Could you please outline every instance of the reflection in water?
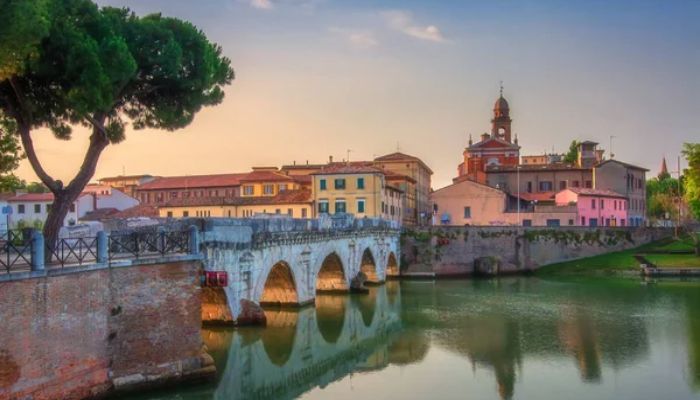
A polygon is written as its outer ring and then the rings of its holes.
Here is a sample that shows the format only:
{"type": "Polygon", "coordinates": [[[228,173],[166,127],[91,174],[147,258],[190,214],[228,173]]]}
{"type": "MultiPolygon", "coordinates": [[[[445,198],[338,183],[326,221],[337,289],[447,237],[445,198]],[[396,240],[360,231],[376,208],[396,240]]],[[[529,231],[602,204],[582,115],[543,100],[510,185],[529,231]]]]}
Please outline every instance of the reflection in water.
{"type": "MultiPolygon", "coordinates": [[[[497,280],[420,282],[389,282],[363,295],[319,295],[315,306],[294,310],[266,310],[268,327],[231,330],[203,330],[203,338],[214,358],[220,375],[217,384],[177,391],[179,399],[259,399],[326,398],[339,394],[371,398],[426,398],[420,390],[427,387],[436,398],[485,398],[620,398],[693,398],[700,389],[700,282],[664,282],[643,287],[633,280],[566,281],[554,282],[531,278],[513,278],[497,280]]],[[[146,398],[172,398],[174,393],[167,393],[146,398]]]]}

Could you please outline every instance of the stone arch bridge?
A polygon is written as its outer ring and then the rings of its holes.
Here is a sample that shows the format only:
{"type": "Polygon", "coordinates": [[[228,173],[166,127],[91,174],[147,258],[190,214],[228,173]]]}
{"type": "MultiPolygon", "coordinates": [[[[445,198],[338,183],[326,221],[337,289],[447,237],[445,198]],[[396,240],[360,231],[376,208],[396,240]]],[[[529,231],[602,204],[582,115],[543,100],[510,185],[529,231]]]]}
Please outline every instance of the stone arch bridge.
{"type": "Polygon", "coordinates": [[[251,302],[262,305],[297,306],[314,303],[317,292],[348,292],[352,289],[361,289],[363,281],[368,284],[379,284],[384,282],[388,276],[399,275],[399,227],[388,221],[346,217],[311,220],[298,220],[286,218],[252,219],[219,219],[206,221],[201,237],[200,247],[204,255],[204,266],[206,271],[225,271],[229,277],[227,287],[206,290],[203,302],[203,320],[210,322],[244,322],[241,317],[246,314],[246,303],[251,302]]]}

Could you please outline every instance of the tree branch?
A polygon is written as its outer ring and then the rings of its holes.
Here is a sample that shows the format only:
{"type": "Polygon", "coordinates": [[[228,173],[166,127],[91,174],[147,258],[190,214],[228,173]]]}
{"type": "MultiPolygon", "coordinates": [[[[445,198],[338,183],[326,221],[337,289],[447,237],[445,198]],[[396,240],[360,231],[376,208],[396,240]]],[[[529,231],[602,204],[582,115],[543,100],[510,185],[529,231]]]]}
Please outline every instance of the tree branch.
{"type": "Polygon", "coordinates": [[[71,195],[76,195],[83,190],[85,186],[94,175],[97,163],[102,152],[110,143],[104,128],[104,123],[106,118],[106,114],[98,114],[86,118],[93,126],[93,131],[90,137],[90,144],[86,153],[79,171],[76,175],[66,187],[66,191],[71,195]]]}
{"type": "Polygon", "coordinates": [[[20,138],[26,155],[34,171],[42,182],[55,194],[62,189],[61,185],[46,172],[42,166],[37,156],[30,133],[29,127],[23,124],[19,126],[20,138]]]}

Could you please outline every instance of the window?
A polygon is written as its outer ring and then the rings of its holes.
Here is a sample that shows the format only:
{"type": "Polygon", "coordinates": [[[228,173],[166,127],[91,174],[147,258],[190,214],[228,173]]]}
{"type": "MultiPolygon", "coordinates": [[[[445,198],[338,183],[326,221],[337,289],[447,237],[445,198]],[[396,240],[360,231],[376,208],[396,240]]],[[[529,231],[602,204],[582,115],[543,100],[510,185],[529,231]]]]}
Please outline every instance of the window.
{"type": "Polygon", "coordinates": [[[566,189],[567,187],[567,182],[565,181],[560,181],[559,184],[559,189],[562,190],[566,189]]]}
{"type": "Polygon", "coordinates": [[[166,214],[168,218],[172,218],[173,216],[173,212],[171,211],[167,211],[167,214],[166,214]]]}
{"type": "Polygon", "coordinates": [[[522,226],[527,227],[531,227],[532,225],[532,220],[530,219],[523,219],[522,224],[522,226]]]}
{"type": "Polygon", "coordinates": [[[327,188],[327,186],[326,179],[320,179],[319,183],[320,189],[321,190],[326,190],[327,188]]]}
{"type": "Polygon", "coordinates": [[[581,217],[581,226],[585,226],[586,224],[586,217],[581,217]]]}
{"type": "Polygon", "coordinates": [[[329,213],[329,204],[328,200],[319,200],[318,207],[318,209],[319,213],[324,214],[325,212],[325,214],[329,213]]]}
{"type": "Polygon", "coordinates": [[[532,182],[530,181],[527,182],[527,187],[526,191],[529,193],[533,192],[532,191],[532,182]]]}
{"type": "Polygon", "coordinates": [[[611,223],[609,218],[607,219],[605,219],[605,226],[609,227],[610,225],[611,227],[610,223],[611,223]]]}
{"type": "Polygon", "coordinates": [[[466,219],[471,218],[471,211],[470,207],[464,207],[464,218],[466,219]]]}
{"type": "Polygon", "coordinates": [[[625,219],[621,219],[620,221],[620,225],[624,227],[625,225],[625,219]]]}
{"type": "Polygon", "coordinates": [[[365,189],[364,178],[357,178],[357,189],[365,189]]]}
{"type": "Polygon", "coordinates": [[[17,208],[18,211],[16,212],[19,214],[24,214],[25,212],[25,205],[23,204],[19,204],[17,208]]]}
{"type": "Polygon", "coordinates": [[[596,209],[596,199],[591,199],[591,207],[592,209],[596,209]]]}
{"type": "Polygon", "coordinates": [[[287,215],[291,217],[293,216],[293,210],[292,208],[288,208],[287,211],[287,215]]]}
{"type": "Polygon", "coordinates": [[[572,185],[574,188],[578,188],[580,185],[580,184],[578,180],[574,180],[572,183],[572,185]]]}
{"type": "Polygon", "coordinates": [[[273,195],[274,193],[274,185],[272,184],[265,184],[263,187],[263,194],[266,195],[273,195]]]}
{"type": "Polygon", "coordinates": [[[39,204],[34,204],[34,213],[41,213],[41,205],[39,204]]]}
{"type": "Polygon", "coordinates": [[[552,182],[550,181],[542,181],[540,182],[539,183],[539,191],[542,192],[552,191],[552,182]]]}
{"type": "Polygon", "coordinates": [[[605,208],[605,204],[604,199],[601,199],[600,202],[600,208],[601,210],[605,208]]]}
{"type": "Polygon", "coordinates": [[[306,208],[302,208],[301,211],[301,218],[307,218],[307,210],[306,208]]]}
{"type": "Polygon", "coordinates": [[[335,213],[345,213],[346,211],[346,203],[344,199],[336,199],[335,204],[335,213]]]}
{"type": "Polygon", "coordinates": [[[252,196],[254,193],[254,187],[251,185],[247,185],[243,187],[244,195],[247,196],[252,196]]]}
{"type": "Polygon", "coordinates": [[[569,219],[568,221],[568,225],[573,226],[574,224],[574,219],[569,219]]]}
{"type": "Polygon", "coordinates": [[[598,222],[597,218],[590,218],[589,221],[589,226],[594,227],[598,226],[598,222]]]}
{"type": "Polygon", "coordinates": [[[546,222],[546,226],[551,227],[559,227],[560,225],[560,220],[558,219],[547,219],[546,222]]]}
{"type": "Polygon", "coordinates": [[[346,179],[340,178],[334,180],[334,188],[337,189],[345,189],[345,180],[346,179]]]}
{"type": "Polygon", "coordinates": [[[590,188],[588,189],[592,188],[592,181],[588,180],[586,181],[585,182],[585,188],[590,188]]]}
{"type": "Polygon", "coordinates": [[[171,192],[170,193],[170,198],[173,199],[178,197],[178,193],[175,191],[171,192]]]}
{"type": "Polygon", "coordinates": [[[365,213],[365,199],[357,199],[357,212],[358,214],[365,213]]]}
{"type": "Polygon", "coordinates": [[[280,209],[276,209],[275,212],[275,214],[281,214],[281,210],[280,209]]]}
{"type": "Polygon", "coordinates": [[[189,216],[189,212],[187,211],[183,211],[183,217],[187,217],[189,216]]]}
{"type": "Polygon", "coordinates": [[[390,213],[392,216],[395,215],[395,208],[392,204],[390,207],[390,213]]]}
{"type": "Polygon", "coordinates": [[[287,184],[279,184],[278,187],[278,192],[282,192],[286,190],[287,190],[287,184]]]}

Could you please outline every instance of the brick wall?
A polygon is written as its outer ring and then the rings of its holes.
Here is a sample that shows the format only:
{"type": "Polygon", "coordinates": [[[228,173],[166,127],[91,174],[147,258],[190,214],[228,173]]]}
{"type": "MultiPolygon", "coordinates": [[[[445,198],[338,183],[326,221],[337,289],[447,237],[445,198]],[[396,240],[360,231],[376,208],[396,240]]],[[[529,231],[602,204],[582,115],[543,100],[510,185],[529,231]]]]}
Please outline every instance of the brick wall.
{"type": "Polygon", "coordinates": [[[198,276],[199,262],[185,261],[172,263],[104,269],[0,283],[0,399],[29,398],[36,399],[76,399],[101,395],[108,391],[156,385],[180,379],[211,376],[214,372],[210,357],[204,353],[200,334],[201,316],[198,276]]]}

